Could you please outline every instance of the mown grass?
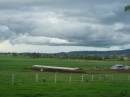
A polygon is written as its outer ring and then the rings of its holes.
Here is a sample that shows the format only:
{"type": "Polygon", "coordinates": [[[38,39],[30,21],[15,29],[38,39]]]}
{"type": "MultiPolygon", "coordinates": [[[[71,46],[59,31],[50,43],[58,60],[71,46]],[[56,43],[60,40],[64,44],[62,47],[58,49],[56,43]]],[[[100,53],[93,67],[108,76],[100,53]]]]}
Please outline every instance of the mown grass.
{"type": "Polygon", "coordinates": [[[8,86],[4,86],[2,89],[0,86],[0,91],[3,91],[0,94],[1,97],[129,97],[130,95],[130,87],[129,82],[125,82],[124,84],[120,82],[113,82],[109,83],[101,82],[91,82],[87,83],[80,83],[76,84],[70,83],[72,84],[64,83],[59,83],[53,84],[55,83],[43,84],[31,84],[31,83],[27,85],[22,85],[8,86]]]}
{"type": "Polygon", "coordinates": [[[0,56],[0,97],[130,97],[130,84],[129,73],[109,72],[108,74],[107,71],[99,72],[97,74],[93,74],[94,77],[92,81],[92,74],[84,75],[84,78],[83,83],[81,78],[82,74],[58,73],[57,74],[57,80],[55,84],[55,82],[54,73],[50,73],[46,72],[46,73],[35,72],[31,70],[31,66],[34,65],[43,65],[60,66],[75,67],[79,67],[90,72],[95,70],[95,68],[104,69],[109,68],[113,65],[115,64],[119,64],[130,65],[130,61],[107,61],[87,60],[80,60],[68,59],[48,58],[38,58],[20,57],[0,56]],[[12,74],[14,74],[13,84],[12,82],[12,74]],[[38,74],[38,81],[36,81],[36,74],[38,74]],[[70,80],[70,75],[71,77],[71,83],[70,80]]]}
{"type": "Polygon", "coordinates": [[[58,66],[74,67],[79,67],[83,69],[94,69],[95,67],[100,68],[109,68],[113,65],[115,64],[119,64],[130,65],[130,62],[128,61],[106,61],[90,60],[85,60],[75,59],[77,60],[71,59],[64,59],[60,58],[62,59],[56,58],[36,58],[24,57],[26,58],[22,57],[13,57],[7,56],[9,57],[4,56],[0,56],[0,70],[4,70],[8,71],[6,70],[17,71],[24,71],[28,68],[29,68],[34,65],[43,65],[58,66]]]}

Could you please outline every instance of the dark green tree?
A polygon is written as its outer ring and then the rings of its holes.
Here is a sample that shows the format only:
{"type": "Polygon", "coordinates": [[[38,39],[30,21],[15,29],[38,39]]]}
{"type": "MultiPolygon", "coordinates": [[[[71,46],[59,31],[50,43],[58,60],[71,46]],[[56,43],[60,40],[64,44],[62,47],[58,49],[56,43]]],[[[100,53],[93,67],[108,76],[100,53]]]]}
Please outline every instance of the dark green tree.
{"type": "Polygon", "coordinates": [[[130,5],[126,5],[128,6],[125,6],[124,10],[127,12],[128,11],[130,11],[130,5]]]}

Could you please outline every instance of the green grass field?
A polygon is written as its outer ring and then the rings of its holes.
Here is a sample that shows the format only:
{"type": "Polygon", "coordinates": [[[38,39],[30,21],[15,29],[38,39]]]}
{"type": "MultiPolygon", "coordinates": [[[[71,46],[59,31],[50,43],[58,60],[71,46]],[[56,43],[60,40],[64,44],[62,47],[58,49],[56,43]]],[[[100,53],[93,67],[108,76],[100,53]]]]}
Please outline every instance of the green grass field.
{"type": "Polygon", "coordinates": [[[106,71],[106,69],[110,68],[112,65],[120,63],[121,64],[130,65],[130,61],[107,61],[87,60],[80,60],[68,59],[48,58],[38,58],[20,57],[0,56],[0,97],[130,97],[130,77],[129,73],[122,73],[116,72],[106,71]],[[79,67],[87,71],[89,73],[85,75],[79,74],[62,73],[58,73],[40,72],[35,72],[31,70],[31,65],[41,65],[60,66],[75,67],[79,67]],[[95,67],[96,67],[102,71],[95,71],[95,67]],[[83,80],[82,78],[83,75],[83,80]]]}

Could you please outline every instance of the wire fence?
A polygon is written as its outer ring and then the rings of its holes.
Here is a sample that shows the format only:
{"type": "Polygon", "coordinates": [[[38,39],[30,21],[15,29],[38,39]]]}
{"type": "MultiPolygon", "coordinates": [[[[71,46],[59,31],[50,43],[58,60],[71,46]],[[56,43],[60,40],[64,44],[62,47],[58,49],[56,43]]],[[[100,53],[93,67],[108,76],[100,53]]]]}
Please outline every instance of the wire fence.
{"type": "Polygon", "coordinates": [[[33,73],[23,72],[21,73],[5,73],[7,74],[0,73],[0,84],[10,84],[14,85],[17,84],[21,84],[38,83],[64,83],[62,82],[69,83],[85,83],[93,81],[93,82],[100,81],[108,82],[115,81],[130,81],[130,74],[117,74],[119,73],[115,74],[81,74],[65,73],[38,73],[40,72],[33,73]]]}

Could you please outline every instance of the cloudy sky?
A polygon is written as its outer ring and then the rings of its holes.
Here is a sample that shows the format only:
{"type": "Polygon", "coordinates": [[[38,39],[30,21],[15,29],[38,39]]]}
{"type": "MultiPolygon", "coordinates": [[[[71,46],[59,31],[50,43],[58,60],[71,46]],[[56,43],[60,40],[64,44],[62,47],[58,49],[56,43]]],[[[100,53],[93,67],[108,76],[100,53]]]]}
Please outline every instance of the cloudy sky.
{"type": "Polygon", "coordinates": [[[130,12],[124,12],[124,5],[130,4],[130,0],[0,0],[0,52],[43,52],[47,53],[60,52],[65,52],[79,50],[109,50],[130,49],[130,12]]]}

